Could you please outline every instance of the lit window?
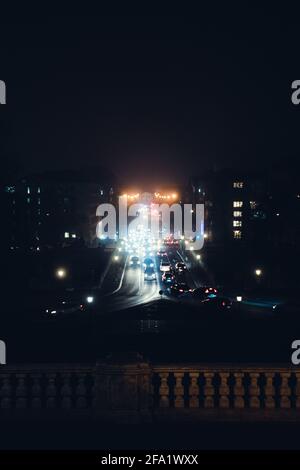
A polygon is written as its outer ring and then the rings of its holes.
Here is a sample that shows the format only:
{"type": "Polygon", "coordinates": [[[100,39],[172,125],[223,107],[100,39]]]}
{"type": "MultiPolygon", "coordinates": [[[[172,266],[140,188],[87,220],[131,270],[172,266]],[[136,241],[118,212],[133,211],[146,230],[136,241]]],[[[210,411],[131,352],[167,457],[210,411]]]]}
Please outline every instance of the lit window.
{"type": "Polygon", "coordinates": [[[243,206],[243,201],[233,201],[233,207],[238,208],[243,206]]]}
{"type": "Polygon", "coordinates": [[[30,187],[27,187],[27,194],[30,194],[30,187]]]}
{"type": "Polygon", "coordinates": [[[257,206],[257,205],[256,201],[250,201],[250,207],[252,210],[256,208],[257,206]]]}
{"type": "Polygon", "coordinates": [[[72,238],[75,239],[76,239],[76,234],[72,234],[72,238]]]}
{"type": "Polygon", "coordinates": [[[29,205],[30,201],[30,197],[27,197],[27,202],[29,205]]]}
{"type": "Polygon", "coordinates": [[[239,230],[234,230],[233,233],[235,239],[241,239],[242,237],[242,232],[239,230]]]}
{"type": "Polygon", "coordinates": [[[198,188],[198,192],[201,193],[201,188],[198,188]]]}
{"type": "Polygon", "coordinates": [[[233,182],[233,188],[235,188],[242,189],[243,187],[243,182],[239,181],[237,182],[233,182]]]}
{"type": "Polygon", "coordinates": [[[100,195],[103,196],[104,192],[101,188],[100,193],[100,195]]]}
{"type": "Polygon", "coordinates": [[[241,227],[242,225],[242,221],[238,220],[234,220],[233,222],[233,226],[236,227],[241,227]]]}
{"type": "Polygon", "coordinates": [[[6,186],[5,188],[5,192],[10,193],[15,193],[15,187],[13,186],[6,186]]]}
{"type": "Polygon", "coordinates": [[[242,211],[234,211],[233,214],[234,217],[242,217],[242,211]]]}
{"type": "Polygon", "coordinates": [[[37,192],[40,193],[41,191],[40,187],[38,187],[37,192]]]}
{"type": "Polygon", "coordinates": [[[66,238],[66,239],[70,237],[70,236],[69,232],[65,232],[64,234],[64,238],[66,238]]]}
{"type": "Polygon", "coordinates": [[[38,205],[42,204],[41,203],[41,201],[39,197],[37,201],[38,205]]]}

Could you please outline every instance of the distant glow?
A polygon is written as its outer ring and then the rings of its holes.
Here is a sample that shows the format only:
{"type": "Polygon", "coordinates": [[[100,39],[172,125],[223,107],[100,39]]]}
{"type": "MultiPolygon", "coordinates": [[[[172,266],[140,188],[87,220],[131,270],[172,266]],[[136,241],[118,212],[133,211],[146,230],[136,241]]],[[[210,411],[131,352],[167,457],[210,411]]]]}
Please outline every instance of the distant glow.
{"type": "Polygon", "coordinates": [[[70,237],[70,236],[69,232],[65,232],[64,234],[64,238],[66,239],[70,237]]]}
{"type": "MultiPolygon", "coordinates": [[[[115,255],[114,258],[115,261],[118,261],[119,260],[119,256],[117,255],[115,255]]],[[[131,249],[131,251],[132,251],[132,250],[131,249]]]]}
{"type": "Polygon", "coordinates": [[[208,234],[206,233],[204,233],[204,239],[207,239],[208,238],[208,234]]]}
{"type": "Polygon", "coordinates": [[[262,275],[262,270],[260,269],[256,269],[255,271],[255,275],[259,277],[262,275]]]}
{"type": "Polygon", "coordinates": [[[235,208],[242,207],[243,205],[243,201],[233,201],[233,207],[235,208]]]}
{"type": "Polygon", "coordinates": [[[76,234],[72,234],[72,238],[75,239],[76,239],[76,234]]]}
{"type": "Polygon", "coordinates": [[[67,273],[65,269],[64,268],[60,268],[56,270],[56,276],[61,279],[65,278],[67,273]]]}
{"type": "Polygon", "coordinates": [[[196,255],[197,260],[201,260],[201,255],[199,254],[196,255]]]}
{"type": "Polygon", "coordinates": [[[236,298],[237,302],[242,302],[243,298],[242,296],[237,296],[236,298]]]}
{"type": "Polygon", "coordinates": [[[90,304],[93,303],[94,299],[94,297],[92,296],[88,296],[86,300],[88,301],[86,302],[90,304]]]}

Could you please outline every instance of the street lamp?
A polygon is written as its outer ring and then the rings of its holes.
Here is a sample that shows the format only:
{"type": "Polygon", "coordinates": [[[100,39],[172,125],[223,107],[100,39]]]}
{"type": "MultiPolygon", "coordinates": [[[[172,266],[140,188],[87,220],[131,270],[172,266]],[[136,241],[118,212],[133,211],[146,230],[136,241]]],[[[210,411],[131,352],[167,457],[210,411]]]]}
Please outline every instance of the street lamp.
{"type": "Polygon", "coordinates": [[[259,277],[262,275],[262,270],[258,268],[256,269],[255,270],[255,274],[258,278],[259,277]]]}
{"type": "Polygon", "coordinates": [[[86,299],[88,304],[89,304],[93,303],[94,299],[94,297],[92,296],[88,296],[86,299]]]}
{"type": "Polygon", "coordinates": [[[66,277],[67,273],[65,269],[64,268],[60,268],[56,270],[56,277],[60,279],[64,279],[66,277]]]}

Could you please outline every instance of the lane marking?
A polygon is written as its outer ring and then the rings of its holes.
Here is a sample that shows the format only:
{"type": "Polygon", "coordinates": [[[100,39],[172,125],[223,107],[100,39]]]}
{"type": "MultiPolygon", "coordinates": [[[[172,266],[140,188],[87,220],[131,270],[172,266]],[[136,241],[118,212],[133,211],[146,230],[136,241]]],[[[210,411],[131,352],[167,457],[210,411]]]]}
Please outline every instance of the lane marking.
{"type": "Polygon", "coordinates": [[[126,259],[124,265],[124,267],[121,278],[120,282],[118,286],[115,290],[110,293],[104,295],[104,297],[108,297],[115,294],[116,293],[121,289],[125,273],[127,265],[128,260],[128,256],[127,254],[126,259]]]}

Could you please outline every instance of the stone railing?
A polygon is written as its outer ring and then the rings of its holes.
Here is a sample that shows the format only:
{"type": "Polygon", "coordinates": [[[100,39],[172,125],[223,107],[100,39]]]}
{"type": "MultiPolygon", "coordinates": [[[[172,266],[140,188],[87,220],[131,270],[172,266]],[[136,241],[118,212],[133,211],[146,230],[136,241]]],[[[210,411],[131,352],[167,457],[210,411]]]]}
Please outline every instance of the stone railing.
{"type": "Polygon", "coordinates": [[[59,365],[1,366],[0,371],[0,414],[11,416],[32,415],[45,418],[46,414],[50,417],[77,416],[98,419],[123,421],[184,420],[300,420],[300,369],[282,366],[251,366],[187,364],[183,365],[152,365],[141,360],[122,362],[110,361],[94,365],[59,365]]]}
{"type": "Polygon", "coordinates": [[[182,411],[192,418],[243,419],[296,419],[300,418],[300,370],[281,366],[276,367],[262,366],[194,365],[152,366],[153,408],[157,416],[165,410],[173,410],[178,415],[182,411]]]}

